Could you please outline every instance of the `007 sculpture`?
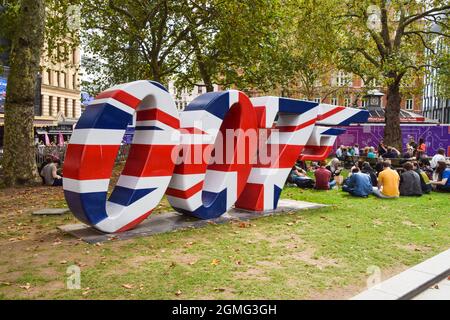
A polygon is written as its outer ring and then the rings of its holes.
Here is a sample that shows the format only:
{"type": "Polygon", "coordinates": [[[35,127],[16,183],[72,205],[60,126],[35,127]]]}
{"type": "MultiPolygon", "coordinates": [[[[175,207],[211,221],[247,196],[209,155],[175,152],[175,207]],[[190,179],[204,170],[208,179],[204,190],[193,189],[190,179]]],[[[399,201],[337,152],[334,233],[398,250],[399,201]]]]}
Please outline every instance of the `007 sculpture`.
{"type": "Polygon", "coordinates": [[[244,93],[234,90],[204,94],[193,101],[181,113],[177,110],[173,98],[161,84],[150,81],[137,81],[116,86],[99,94],[82,115],[77,124],[67,149],[64,167],[64,194],[70,209],[79,220],[104,232],[111,233],[129,230],[147,218],[165,194],[175,211],[204,219],[209,219],[221,216],[234,205],[238,208],[255,211],[276,210],[281,191],[292,167],[297,160],[325,160],[330,153],[337,136],[345,131],[330,127],[366,122],[368,118],[368,111],[284,98],[272,97],[248,98],[244,93]],[[108,199],[107,192],[116,157],[128,124],[136,114],[135,132],[126,163],[120,177],[108,199]]]}

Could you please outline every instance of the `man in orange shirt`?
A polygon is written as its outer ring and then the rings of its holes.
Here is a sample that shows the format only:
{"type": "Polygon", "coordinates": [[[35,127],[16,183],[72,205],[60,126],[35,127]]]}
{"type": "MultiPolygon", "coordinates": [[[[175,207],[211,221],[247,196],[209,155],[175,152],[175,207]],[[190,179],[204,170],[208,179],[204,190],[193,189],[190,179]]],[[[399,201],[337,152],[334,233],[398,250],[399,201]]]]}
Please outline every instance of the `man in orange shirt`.
{"type": "Polygon", "coordinates": [[[374,186],[374,195],[380,198],[397,198],[400,196],[399,187],[400,181],[400,177],[397,171],[391,169],[391,161],[384,161],[383,166],[384,170],[379,174],[378,181],[378,188],[374,186]]]}

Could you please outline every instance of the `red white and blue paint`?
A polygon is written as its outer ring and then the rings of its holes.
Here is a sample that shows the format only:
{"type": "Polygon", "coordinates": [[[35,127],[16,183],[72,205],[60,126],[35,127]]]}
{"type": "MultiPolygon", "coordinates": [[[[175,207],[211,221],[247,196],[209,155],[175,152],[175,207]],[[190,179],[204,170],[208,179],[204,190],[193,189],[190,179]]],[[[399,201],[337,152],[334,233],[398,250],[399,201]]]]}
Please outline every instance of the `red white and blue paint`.
{"type": "Polygon", "coordinates": [[[173,99],[164,87],[158,83],[150,81],[138,81],[113,87],[101,93],[87,108],[78,122],[68,146],[64,168],[64,192],[69,208],[79,220],[100,230],[109,233],[125,231],[133,228],[149,216],[165,194],[173,207],[179,212],[203,219],[219,217],[233,206],[254,211],[276,210],[280,194],[289,173],[296,160],[323,160],[327,158],[338,135],[345,131],[329,127],[365,122],[369,119],[367,111],[276,97],[248,98],[244,93],[234,90],[204,94],[196,99],[182,112],[178,113],[173,99]],[[107,194],[114,163],[127,126],[136,116],[136,130],[125,167],[109,198],[107,194]],[[270,161],[264,163],[261,159],[263,151],[268,152],[270,161]],[[257,132],[256,141],[247,136],[247,132],[257,132]],[[230,131],[234,134],[229,139],[225,139],[230,131]]]}
{"type": "Polygon", "coordinates": [[[124,231],[132,228],[148,217],[164,195],[172,176],[174,165],[170,160],[173,149],[179,146],[179,118],[175,103],[164,87],[157,83],[146,81],[139,81],[114,87],[100,94],[87,108],[79,120],[74,131],[67,150],[64,166],[64,177],[63,184],[66,200],[70,209],[79,220],[104,232],[113,232],[124,231]],[[126,164],[116,186],[107,201],[107,191],[115,160],[128,124],[132,121],[135,113],[137,122],[136,131],[126,164]]]}

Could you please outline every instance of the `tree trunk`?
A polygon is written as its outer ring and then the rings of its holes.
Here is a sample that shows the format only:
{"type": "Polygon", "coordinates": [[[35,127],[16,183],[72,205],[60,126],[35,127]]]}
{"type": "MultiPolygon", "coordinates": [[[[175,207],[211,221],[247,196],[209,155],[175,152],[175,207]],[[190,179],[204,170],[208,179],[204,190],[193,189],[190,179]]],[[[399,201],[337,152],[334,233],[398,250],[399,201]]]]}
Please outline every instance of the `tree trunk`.
{"type": "Polygon", "coordinates": [[[200,75],[205,86],[206,86],[207,92],[212,92],[214,91],[214,87],[211,78],[212,78],[207,66],[202,55],[199,45],[196,38],[195,37],[192,41],[194,48],[195,53],[199,71],[200,75]]]}
{"type": "Polygon", "coordinates": [[[21,0],[21,6],[19,15],[18,28],[12,40],[12,46],[10,70],[8,81],[5,109],[4,148],[3,166],[4,170],[4,183],[8,186],[33,184],[39,181],[39,177],[36,166],[33,127],[35,92],[37,75],[39,71],[41,52],[44,41],[45,13],[44,0],[21,0]]]}
{"type": "Polygon", "coordinates": [[[400,124],[400,106],[401,102],[400,85],[400,81],[396,79],[393,83],[388,86],[387,95],[387,105],[385,111],[385,120],[384,143],[388,146],[392,146],[396,148],[400,151],[402,151],[402,136],[400,124]]]}

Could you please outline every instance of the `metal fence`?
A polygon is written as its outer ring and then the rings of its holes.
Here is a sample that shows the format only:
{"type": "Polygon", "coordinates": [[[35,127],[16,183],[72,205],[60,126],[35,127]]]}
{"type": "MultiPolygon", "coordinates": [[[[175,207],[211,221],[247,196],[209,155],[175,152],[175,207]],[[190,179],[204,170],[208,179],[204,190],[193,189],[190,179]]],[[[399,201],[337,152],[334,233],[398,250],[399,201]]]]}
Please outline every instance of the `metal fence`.
{"type": "MultiPolygon", "coordinates": [[[[36,149],[36,162],[38,166],[42,165],[45,161],[46,158],[51,157],[56,157],[61,160],[62,164],[64,162],[67,146],[62,147],[58,146],[37,146],[36,149]]],[[[120,146],[118,154],[116,159],[116,163],[122,162],[126,160],[130,149],[130,145],[125,144],[120,146]]]]}
{"type": "Polygon", "coordinates": [[[35,152],[37,165],[40,166],[44,163],[46,158],[51,157],[55,157],[61,160],[61,162],[64,162],[66,150],[66,146],[62,147],[58,146],[37,146],[35,152]]]}

